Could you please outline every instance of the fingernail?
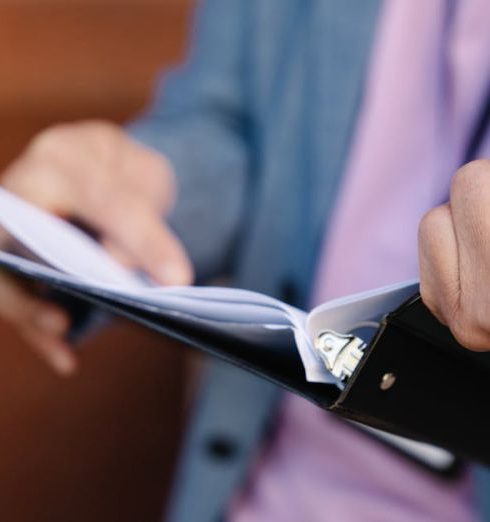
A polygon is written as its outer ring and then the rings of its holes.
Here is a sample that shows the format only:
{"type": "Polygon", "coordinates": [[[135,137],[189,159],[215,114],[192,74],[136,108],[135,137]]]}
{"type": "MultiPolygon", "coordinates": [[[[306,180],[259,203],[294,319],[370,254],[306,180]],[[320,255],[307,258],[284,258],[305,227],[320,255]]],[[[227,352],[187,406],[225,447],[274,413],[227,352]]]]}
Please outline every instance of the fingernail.
{"type": "Polygon", "coordinates": [[[36,321],[39,327],[43,330],[47,332],[59,332],[65,328],[65,318],[59,313],[48,310],[49,311],[43,310],[36,315],[36,321]]]}
{"type": "Polygon", "coordinates": [[[162,283],[169,285],[186,285],[190,283],[191,278],[188,269],[178,264],[167,263],[161,267],[158,273],[159,279],[162,283]]]}

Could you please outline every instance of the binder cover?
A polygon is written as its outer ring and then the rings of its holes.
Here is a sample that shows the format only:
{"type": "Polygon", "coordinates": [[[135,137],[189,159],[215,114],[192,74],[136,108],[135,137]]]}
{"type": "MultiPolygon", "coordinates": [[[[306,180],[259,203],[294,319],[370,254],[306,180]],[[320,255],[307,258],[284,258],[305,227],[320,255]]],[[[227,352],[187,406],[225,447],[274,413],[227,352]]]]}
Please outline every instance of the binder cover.
{"type": "Polygon", "coordinates": [[[292,333],[288,331],[275,332],[273,338],[259,338],[237,341],[237,336],[227,337],[207,325],[203,327],[175,318],[162,317],[149,311],[144,312],[105,298],[90,296],[68,289],[70,295],[80,298],[115,314],[130,319],[162,334],[248,370],[302,396],[323,408],[365,425],[444,448],[458,456],[490,465],[490,421],[487,417],[487,404],[490,397],[490,353],[474,353],[460,346],[447,328],[440,324],[425,306],[418,294],[384,317],[376,334],[368,346],[361,362],[342,390],[332,384],[306,382],[303,368],[292,333]],[[391,375],[390,386],[382,385],[385,375],[391,375]]]}

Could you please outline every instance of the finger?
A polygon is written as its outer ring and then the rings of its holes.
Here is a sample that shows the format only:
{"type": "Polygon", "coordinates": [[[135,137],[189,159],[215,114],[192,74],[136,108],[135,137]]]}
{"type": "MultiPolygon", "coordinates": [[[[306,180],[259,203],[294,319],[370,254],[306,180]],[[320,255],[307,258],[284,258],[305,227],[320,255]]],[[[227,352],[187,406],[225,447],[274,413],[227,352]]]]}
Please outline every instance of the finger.
{"type": "Polygon", "coordinates": [[[35,323],[40,328],[55,334],[63,334],[69,326],[68,318],[63,311],[54,306],[36,298],[25,289],[11,276],[4,272],[0,272],[0,315],[7,321],[19,326],[26,324],[35,323]]]}
{"type": "Polygon", "coordinates": [[[124,250],[116,243],[112,240],[107,238],[103,238],[101,242],[106,251],[121,265],[128,269],[133,269],[137,268],[135,265],[135,260],[124,250]]]}
{"type": "Polygon", "coordinates": [[[56,371],[64,375],[71,373],[75,367],[75,358],[62,339],[66,334],[69,328],[69,319],[65,312],[58,307],[34,297],[17,283],[13,278],[4,273],[0,272],[0,316],[5,320],[17,328],[22,337],[39,353],[45,358],[56,371]]]}
{"type": "Polygon", "coordinates": [[[78,363],[76,357],[68,344],[60,338],[46,333],[44,331],[33,328],[29,328],[20,331],[21,336],[32,348],[34,352],[41,356],[41,358],[61,376],[70,376],[78,369],[78,363]]]}
{"type": "Polygon", "coordinates": [[[71,214],[72,201],[79,197],[79,192],[73,186],[72,176],[65,175],[58,165],[45,159],[41,160],[35,157],[26,155],[21,157],[9,167],[2,177],[2,185],[11,192],[18,195],[32,204],[45,210],[62,216],[71,214]]]}
{"type": "Polygon", "coordinates": [[[459,247],[459,257],[462,286],[462,304],[484,293],[475,291],[482,287],[489,288],[490,284],[490,214],[488,210],[490,203],[490,162],[473,162],[458,171],[453,180],[451,191],[451,206],[455,231],[459,247]],[[487,166],[486,170],[482,164],[487,166]]]}
{"type": "Polygon", "coordinates": [[[419,231],[420,290],[423,301],[435,316],[444,324],[450,324],[459,306],[459,296],[460,290],[458,256],[458,248],[449,205],[443,205],[432,210],[424,216],[420,224],[419,231]]]}
{"type": "Polygon", "coordinates": [[[184,248],[172,231],[157,217],[149,214],[140,214],[139,218],[132,223],[128,223],[125,234],[117,235],[115,239],[134,261],[136,265],[140,267],[150,275],[156,282],[166,285],[189,285],[193,279],[193,270],[184,248]]]}
{"type": "Polygon", "coordinates": [[[56,160],[59,168],[61,162],[62,171],[57,173],[66,174],[71,180],[71,189],[74,189],[76,198],[80,189],[93,188],[103,193],[105,199],[115,187],[126,187],[133,195],[143,198],[155,212],[162,213],[170,209],[175,199],[175,181],[172,168],[166,158],[155,150],[133,139],[117,125],[102,121],[87,121],[71,125],[59,125],[40,135],[35,148],[45,156],[49,155],[56,160]],[[70,151],[70,169],[66,170],[67,156],[58,152],[64,148],[70,151]],[[96,183],[86,183],[88,175],[92,177],[96,183]]]}
{"type": "MultiPolygon", "coordinates": [[[[125,262],[140,267],[159,283],[167,285],[187,285],[193,280],[193,271],[182,244],[164,224],[162,215],[149,205],[148,199],[141,197],[126,186],[116,193],[108,188],[112,184],[101,186],[95,191],[92,186],[80,185],[77,197],[73,197],[72,191],[67,185],[59,188],[59,193],[42,194],[35,190],[30,182],[35,176],[26,177],[24,185],[16,189],[27,195],[31,202],[48,210],[60,213],[67,212],[78,217],[99,231],[118,251],[117,256],[125,258],[125,262]]],[[[46,184],[52,186],[53,182],[46,184]]]]}
{"type": "Polygon", "coordinates": [[[97,212],[93,209],[80,207],[79,212],[83,214],[87,220],[91,219],[95,220],[94,225],[133,262],[133,264],[143,269],[157,282],[168,285],[182,285],[191,284],[193,277],[193,270],[184,248],[176,236],[165,224],[161,216],[151,210],[143,200],[121,194],[118,198],[114,198],[110,205],[105,208],[104,212],[97,212]]]}
{"type": "Polygon", "coordinates": [[[456,239],[458,243],[460,288],[459,306],[456,321],[459,338],[465,346],[477,350],[490,350],[490,215],[488,211],[490,204],[490,161],[480,160],[468,164],[458,171],[454,177],[451,188],[451,211],[456,239]]]}

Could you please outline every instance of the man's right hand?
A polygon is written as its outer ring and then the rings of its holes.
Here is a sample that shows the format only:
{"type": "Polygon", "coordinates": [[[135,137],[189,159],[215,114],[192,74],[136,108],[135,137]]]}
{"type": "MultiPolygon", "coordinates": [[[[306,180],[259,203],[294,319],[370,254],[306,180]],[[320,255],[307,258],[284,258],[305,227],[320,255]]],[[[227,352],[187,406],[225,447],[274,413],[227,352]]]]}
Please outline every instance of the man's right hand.
{"type": "MultiPolygon", "coordinates": [[[[68,219],[73,219],[96,231],[103,245],[123,264],[144,271],[157,282],[164,285],[188,285],[193,279],[192,267],[181,243],[165,224],[164,217],[171,209],[176,197],[176,189],[171,167],[164,157],[132,140],[116,126],[109,123],[91,121],[74,124],[61,125],[44,131],[34,138],[23,153],[2,175],[2,184],[6,189],[47,211],[68,219]]],[[[56,370],[65,376],[76,370],[76,358],[63,338],[69,328],[69,319],[63,310],[29,292],[13,278],[0,272],[0,317],[14,325],[23,337],[56,370]]]]}

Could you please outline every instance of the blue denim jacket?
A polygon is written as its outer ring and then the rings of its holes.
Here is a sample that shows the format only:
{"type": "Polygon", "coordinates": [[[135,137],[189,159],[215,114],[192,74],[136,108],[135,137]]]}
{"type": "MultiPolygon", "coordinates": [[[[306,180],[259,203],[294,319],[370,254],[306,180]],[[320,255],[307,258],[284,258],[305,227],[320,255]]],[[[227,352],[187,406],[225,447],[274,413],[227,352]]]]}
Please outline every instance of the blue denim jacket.
{"type": "MultiPolygon", "coordinates": [[[[170,221],[190,252],[200,280],[226,272],[232,276],[235,285],[264,292],[302,306],[309,294],[316,254],[339,187],[363,90],[364,78],[381,0],[205,0],[198,10],[189,62],[166,78],[149,111],[129,129],[134,136],[165,154],[173,165],[179,182],[179,201],[170,221]]],[[[217,522],[246,471],[248,463],[273,420],[278,391],[270,384],[222,363],[212,363],[206,375],[190,426],[168,518],[172,522],[217,522]]],[[[484,493],[485,470],[478,471],[480,490],[484,493]]]]}

